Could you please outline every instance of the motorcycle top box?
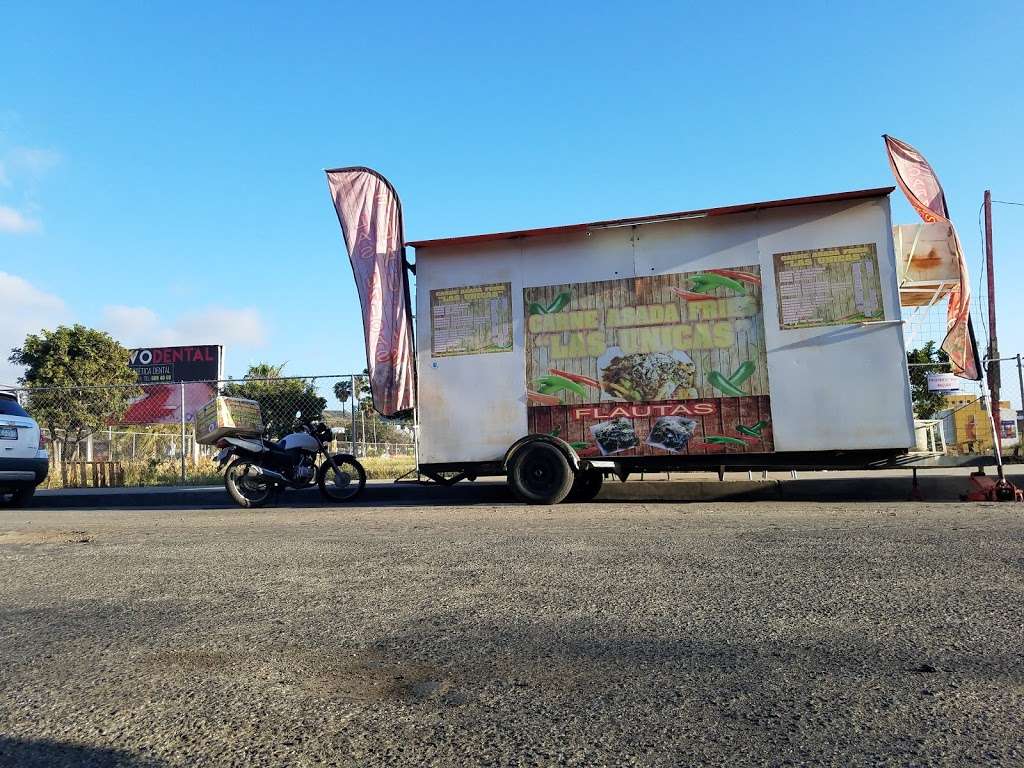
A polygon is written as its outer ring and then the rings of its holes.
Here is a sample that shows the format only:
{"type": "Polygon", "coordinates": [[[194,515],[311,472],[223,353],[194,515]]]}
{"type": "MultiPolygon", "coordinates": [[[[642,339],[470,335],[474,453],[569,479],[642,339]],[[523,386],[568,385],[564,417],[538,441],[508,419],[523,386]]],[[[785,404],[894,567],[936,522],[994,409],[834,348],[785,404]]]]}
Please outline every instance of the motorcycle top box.
{"type": "Polygon", "coordinates": [[[217,396],[200,408],[195,414],[196,432],[196,441],[201,444],[215,444],[224,437],[260,436],[264,429],[259,403],[253,400],[231,397],[217,396]]]}

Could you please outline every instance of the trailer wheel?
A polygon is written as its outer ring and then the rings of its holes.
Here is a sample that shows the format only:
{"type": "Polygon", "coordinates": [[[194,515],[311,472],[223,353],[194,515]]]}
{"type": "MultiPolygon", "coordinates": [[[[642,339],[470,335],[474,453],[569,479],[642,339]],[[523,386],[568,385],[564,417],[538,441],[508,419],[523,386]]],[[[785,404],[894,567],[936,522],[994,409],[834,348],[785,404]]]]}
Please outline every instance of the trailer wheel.
{"type": "Polygon", "coordinates": [[[598,470],[586,470],[576,474],[572,487],[566,499],[571,502],[587,502],[593,500],[598,494],[603,484],[604,477],[602,472],[598,470]]]}
{"type": "Polygon", "coordinates": [[[574,473],[562,451],[552,444],[544,442],[535,442],[523,446],[514,456],[508,469],[508,484],[515,495],[522,501],[532,504],[557,504],[565,498],[573,487],[574,473]]]}

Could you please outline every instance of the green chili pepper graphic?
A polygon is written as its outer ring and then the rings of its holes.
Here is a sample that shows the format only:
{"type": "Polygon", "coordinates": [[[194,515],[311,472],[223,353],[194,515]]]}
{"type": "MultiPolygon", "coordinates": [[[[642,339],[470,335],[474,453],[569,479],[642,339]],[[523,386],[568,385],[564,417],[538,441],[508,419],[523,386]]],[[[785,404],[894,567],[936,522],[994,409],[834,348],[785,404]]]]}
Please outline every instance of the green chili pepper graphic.
{"type": "Polygon", "coordinates": [[[741,282],[732,278],[723,275],[708,273],[699,273],[688,278],[691,282],[695,291],[707,293],[716,288],[721,287],[726,288],[735,292],[739,295],[745,295],[745,288],[741,282]]]}
{"type": "Polygon", "coordinates": [[[744,361],[733,374],[727,377],[717,371],[708,372],[707,380],[714,387],[727,395],[737,397],[747,396],[747,393],[738,386],[749,379],[756,370],[756,365],[751,361],[744,361]]]}
{"type": "Polygon", "coordinates": [[[767,421],[761,420],[750,426],[741,424],[736,425],[736,430],[744,435],[755,438],[761,438],[764,427],[767,426],[767,421]]]}
{"type": "Polygon", "coordinates": [[[748,396],[746,392],[733,385],[730,380],[718,371],[710,371],[707,375],[708,382],[714,387],[726,395],[736,397],[741,397],[748,396]]]}
{"type": "Polygon", "coordinates": [[[586,398],[586,390],[579,384],[561,376],[553,375],[549,375],[536,380],[538,391],[542,394],[555,394],[562,391],[569,391],[576,394],[582,398],[586,398]]]}
{"type": "Polygon", "coordinates": [[[729,436],[713,435],[708,435],[703,438],[704,442],[712,444],[722,444],[746,446],[746,443],[741,439],[729,436]]]}
{"type": "Polygon", "coordinates": [[[752,376],[756,369],[756,365],[751,361],[744,361],[732,375],[728,377],[728,381],[736,388],[752,376]]]}
{"type": "Polygon", "coordinates": [[[546,308],[546,313],[555,313],[559,312],[569,303],[571,296],[569,292],[560,292],[546,308]]]}

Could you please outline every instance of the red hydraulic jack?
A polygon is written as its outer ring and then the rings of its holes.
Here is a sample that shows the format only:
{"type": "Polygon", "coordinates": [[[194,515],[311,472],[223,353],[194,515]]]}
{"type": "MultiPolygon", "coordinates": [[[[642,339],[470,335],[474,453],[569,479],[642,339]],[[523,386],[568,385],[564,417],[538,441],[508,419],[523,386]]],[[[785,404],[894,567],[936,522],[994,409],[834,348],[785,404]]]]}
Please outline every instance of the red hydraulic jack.
{"type": "Polygon", "coordinates": [[[990,410],[990,423],[992,427],[994,440],[994,449],[997,465],[997,477],[986,475],[983,468],[969,476],[969,492],[961,498],[966,501],[999,501],[1024,502],[1024,492],[1005,478],[1000,443],[994,419],[990,410]]]}
{"type": "Polygon", "coordinates": [[[969,478],[969,492],[962,498],[966,501],[1009,501],[1024,502],[1024,492],[1015,486],[1004,477],[986,475],[983,470],[971,474],[969,478]]]}

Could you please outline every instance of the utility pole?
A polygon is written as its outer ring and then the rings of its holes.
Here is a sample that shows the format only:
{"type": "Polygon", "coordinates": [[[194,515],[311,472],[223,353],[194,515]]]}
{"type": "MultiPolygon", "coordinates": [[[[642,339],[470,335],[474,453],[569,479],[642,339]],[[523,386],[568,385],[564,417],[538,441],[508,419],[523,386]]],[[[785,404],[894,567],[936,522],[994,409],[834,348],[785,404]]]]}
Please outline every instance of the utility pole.
{"type": "MultiPolygon", "coordinates": [[[[1021,408],[1024,409],[1024,367],[1022,367],[1022,357],[1020,353],[1017,353],[1016,358],[1018,372],[1019,386],[1019,390],[1021,401],[1021,408]]],[[[1018,428],[1018,443],[1020,446],[1021,438],[1019,427],[1018,428]]]]}
{"type": "MultiPolygon", "coordinates": [[[[987,374],[990,394],[990,413],[994,433],[993,438],[997,456],[1002,457],[1001,416],[999,408],[1000,378],[1000,365],[997,339],[995,285],[993,250],[992,221],[992,200],[990,190],[985,190],[983,202],[985,229],[985,244],[988,299],[989,331],[989,341],[987,374]]],[[[1004,475],[1001,458],[998,464],[999,477],[1003,479],[1004,475]]]]}

